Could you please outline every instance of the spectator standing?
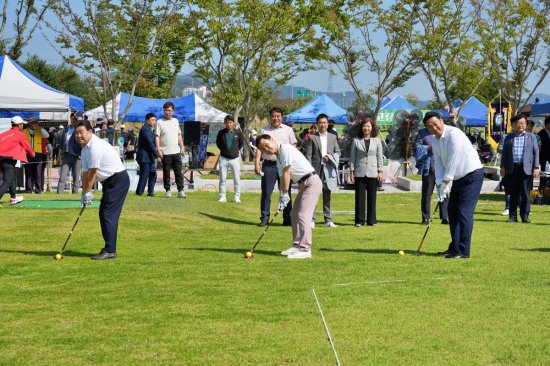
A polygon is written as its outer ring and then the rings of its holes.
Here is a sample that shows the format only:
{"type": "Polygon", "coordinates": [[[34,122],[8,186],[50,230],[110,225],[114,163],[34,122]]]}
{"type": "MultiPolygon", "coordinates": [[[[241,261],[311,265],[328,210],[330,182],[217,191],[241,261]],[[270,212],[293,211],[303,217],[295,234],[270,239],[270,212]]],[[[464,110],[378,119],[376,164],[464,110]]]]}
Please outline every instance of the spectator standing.
{"type": "Polygon", "coordinates": [[[145,187],[147,184],[148,190],[148,196],[153,198],[157,176],[156,163],[158,156],[158,152],[155,143],[154,131],[156,123],[156,116],[152,113],[148,113],[145,117],[146,121],[143,127],[139,132],[138,137],[138,149],[136,155],[136,160],[139,166],[139,178],[136,190],[136,194],[140,196],[144,193],[145,187]]]}
{"type": "Polygon", "coordinates": [[[366,225],[371,226],[377,226],[376,208],[377,183],[384,178],[383,169],[383,149],[381,141],[377,136],[376,124],[372,119],[367,117],[361,123],[357,132],[357,138],[354,139],[351,147],[350,166],[350,181],[355,184],[355,226],[359,227],[365,224],[365,199],[366,197],[367,214],[366,225]]]}
{"type": "MultiPolygon", "coordinates": [[[[255,158],[255,173],[262,176],[261,183],[261,220],[259,226],[264,226],[268,223],[270,216],[271,196],[276,182],[280,182],[280,176],[277,167],[277,157],[273,154],[268,154],[260,151],[258,146],[255,158]]],[[[270,124],[261,130],[260,135],[269,135],[278,144],[290,144],[295,147],[297,143],[293,129],[281,123],[283,115],[282,109],[275,107],[270,110],[270,124]]],[[[290,201],[283,211],[283,226],[291,226],[291,220],[290,213],[292,209],[292,201],[290,201]]],[[[290,185],[288,188],[289,197],[291,193],[290,185]]]]}
{"type": "Polygon", "coordinates": [[[72,189],[73,194],[78,193],[80,184],[81,160],[80,161],[81,146],[75,140],[74,136],[77,120],[75,115],[73,112],[70,117],[70,123],[68,127],[64,129],[64,132],[61,139],[59,158],[61,161],[60,176],[57,191],[58,194],[63,194],[65,189],[65,183],[69,173],[71,171],[73,180],[72,189]]]}
{"type": "Polygon", "coordinates": [[[539,136],[541,141],[540,158],[540,162],[542,171],[546,171],[546,163],[550,161],[550,116],[546,116],[544,122],[544,126],[545,126],[542,130],[538,132],[538,136],[539,136]]]}
{"type": "Polygon", "coordinates": [[[26,193],[31,194],[31,193],[42,194],[43,192],[43,175],[44,154],[43,146],[49,136],[48,131],[42,128],[35,117],[30,117],[28,124],[28,128],[23,130],[27,140],[36,154],[28,160],[28,164],[25,165],[25,181],[26,193]]]}
{"type": "Polygon", "coordinates": [[[423,121],[425,126],[434,137],[432,144],[432,148],[435,164],[436,185],[438,189],[438,198],[441,202],[450,191],[448,210],[451,241],[447,250],[438,254],[450,259],[469,258],[475,208],[479,197],[484,176],[481,162],[476,151],[468,138],[458,127],[446,126],[437,112],[428,112],[424,117],[423,121]],[[452,189],[448,188],[452,180],[452,189]]]}
{"type": "Polygon", "coordinates": [[[99,209],[99,216],[103,238],[106,246],[97,254],[90,258],[96,260],[114,259],[117,255],[117,238],[119,219],[130,185],[129,176],[115,149],[106,142],[95,135],[89,121],[82,121],[77,124],[75,134],[76,141],[82,146],[82,170],[83,174],[81,203],[86,206],[92,204],[93,198],[92,189],[96,180],[102,183],[102,196],[99,209]]]}
{"type": "Polygon", "coordinates": [[[13,205],[22,202],[25,198],[16,195],[16,176],[15,169],[19,161],[26,163],[28,160],[27,155],[34,157],[35,153],[28,141],[25,135],[22,131],[26,122],[19,116],[14,116],[11,120],[11,129],[0,134],[0,169],[3,174],[3,181],[0,187],[0,200],[8,190],[10,194],[10,204],[13,205]]]}
{"type": "Polygon", "coordinates": [[[125,147],[125,159],[133,160],[134,159],[136,144],[136,135],[134,134],[134,130],[131,126],[128,130],[127,137],[127,141],[125,147]]]}
{"type": "Polygon", "coordinates": [[[59,156],[62,139],[64,131],[64,127],[63,125],[59,125],[57,130],[54,135],[53,142],[53,161],[57,164],[59,156]]]}
{"type": "Polygon", "coordinates": [[[234,186],[234,203],[241,203],[240,198],[240,159],[239,157],[240,151],[246,144],[244,136],[240,130],[235,127],[235,121],[233,115],[226,115],[224,119],[224,123],[226,127],[218,132],[216,140],[216,145],[220,151],[220,157],[218,162],[219,166],[219,202],[226,202],[226,183],[228,170],[231,170],[234,186]]]}
{"type": "Polygon", "coordinates": [[[279,204],[278,209],[283,210],[291,201],[289,193],[289,189],[292,181],[298,184],[299,188],[291,214],[293,241],[292,247],[280,253],[290,259],[298,259],[311,258],[312,233],[311,222],[311,218],[314,213],[317,202],[322,190],[322,183],[319,177],[302,153],[297,150],[294,145],[286,143],[280,144],[274,141],[270,135],[264,134],[257,138],[256,144],[259,150],[267,155],[272,155],[276,156],[276,163],[280,178],[279,188],[280,192],[279,204]]]}
{"type": "Polygon", "coordinates": [[[530,200],[529,193],[531,182],[533,177],[538,177],[539,173],[539,153],[537,140],[534,134],[526,132],[527,121],[526,116],[522,114],[518,114],[512,118],[512,124],[515,132],[507,135],[503,145],[500,173],[503,178],[507,177],[508,192],[510,196],[509,217],[508,222],[517,222],[517,207],[520,206],[520,216],[523,223],[530,223],[529,215],[530,209],[530,200]]]}
{"type": "Polygon", "coordinates": [[[338,133],[335,129],[335,121],[333,119],[329,119],[328,122],[329,126],[328,128],[328,132],[336,136],[337,140],[339,139],[338,133]]]}
{"type": "MultiPolygon", "coordinates": [[[[310,136],[309,141],[305,147],[305,156],[308,161],[313,167],[315,171],[320,178],[322,183],[323,207],[323,211],[325,226],[332,228],[337,227],[332,220],[331,209],[331,190],[338,190],[338,170],[340,150],[336,136],[328,132],[329,122],[327,114],[318,114],[317,119],[318,132],[310,136]]],[[[311,225],[314,228],[316,220],[313,214],[311,225]]]]}
{"type": "Polygon", "coordinates": [[[179,121],[173,117],[174,111],[174,104],[171,102],[166,102],[163,107],[164,118],[157,120],[155,136],[156,134],[155,143],[158,153],[158,160],[162,163],[164,188],[166,192],[165,197],[171,198],[170,181],[170,170],[171,168],[174,172],[178,193],[178,198],[187,198],[184,189],[184,182],[181,157],[185,154],[185,150],[179,125],[179,121]]]}

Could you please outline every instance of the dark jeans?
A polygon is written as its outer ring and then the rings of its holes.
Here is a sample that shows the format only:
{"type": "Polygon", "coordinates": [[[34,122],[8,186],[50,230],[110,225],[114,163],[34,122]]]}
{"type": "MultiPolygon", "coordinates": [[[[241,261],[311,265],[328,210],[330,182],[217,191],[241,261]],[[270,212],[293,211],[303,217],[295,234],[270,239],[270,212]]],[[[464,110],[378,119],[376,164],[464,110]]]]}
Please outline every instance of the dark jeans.
{"type": "Polygon", "coordinates": [[[148,187],[148,196],[154,196],[154,190],[157,177],[156,164],[155,162],[151,163],[142,162],[138,162],[140,169],[139,176],[139,180],[137,185],[136,194],[141,196],[144,192],[146,184],[148,187]]]}
{"type": "MultiPolygon", "coordinates": [[[[262,165],[262,171],[264,175],[261,180],[261,221],[268,221],[270,217],[271,197],[276,183],[280,183],[280,179],[276,162],[264,161],[262,165]]],[[[283,211],[283,223],[289,225],[291,224],[291,220],[290,213],[292,209],[292,199],[283,211]]],[[[289,196],[291,192],[289,186],[289,196]]]]}
{"type": "Polygon", "coordinates": [[[163,182],[165,190],[170,190],[170,172],[171,168],[174,171],[175,179],[178,191],[182,191],[184,188],[184,181],[182,169],[181,154],[177,154],[167,155],[163,155],[162,161],[163,175],[163,182]]]}
{"type": "Polygon", "coordinates": [[[4,195],[8,190],[11,198],[16,198],[16,192],[15,167],[16,161],[12,159],[6,159],[8,158],[0,160],[0,169],[3,173],[3,182],[0,188],[0,201],[4,195]]]}
{"type": "Polygon", "coordinates": [[[116,173],[102,182],[102,189],[103,195],[100,203],[99,212],[100,223],[106,251],[112,253],[116,252],[118,227],[120,215],[130,186],[130,180],[126,170],[116,173]]]}

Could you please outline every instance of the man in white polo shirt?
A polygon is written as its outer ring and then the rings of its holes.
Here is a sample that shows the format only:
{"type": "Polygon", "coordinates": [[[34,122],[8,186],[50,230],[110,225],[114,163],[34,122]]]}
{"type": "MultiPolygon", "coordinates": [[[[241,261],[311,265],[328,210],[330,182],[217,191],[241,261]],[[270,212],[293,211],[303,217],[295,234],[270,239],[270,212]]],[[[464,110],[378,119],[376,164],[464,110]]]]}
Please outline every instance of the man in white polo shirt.
{"type": "Polygon", "coordinates": [[[100,203],[99,212],[100,223],[105,244],[104,248],[97,254],[92,256],[91,260],[116,259],[117,247],[117,236],[119,219],[130,185],[130,179],[118,154],[109,143],[94,135],[92,127],[88,121],[82,121],[77,124],[75,132],[75,139],[82,147],[81,157],[82,165],[82,196],[81,201],[84,206],[91,205],[93,200],[92,190],[95,180],[101,182],[103,195],[100,203]]]}
{"type": "Polygon", "coordinates": [[[163,181],[166,192],[166,197],[171,198],[170,183],[170,170],[171,168],[174,172],[178,193],[178,198],[186,198],[184,190],[184,182],[181,158],[185,154],[185,150],[178,120],[173,117],[174,111],[174,104],[171,102],[166,102],[163,106],[164,118],[157,120],[155,132],[155,143],[158,153],[158,161],[162,163],[163,173],[163,181]]]}
{"type": "Polygon", "coordinates": [[[280,194],[278,210],[284,210],[290,201],[290,197],[288,192],[292,181],[299,185],[299,190],[290,213],[293,237],[293,246],[281,253],[291,259],[311,258],[312,230],[311,221],[317,202],[322,191],[322,182],[312,166],[307,160],[303,154],[290,144],[279,144],[273,140],[271,136],[267,134],[263,134],[257,138],[256,143],[257,148],[263,153],[272,155],[276,157],[276,163],[280,180],[279,188],[280,194]]]}

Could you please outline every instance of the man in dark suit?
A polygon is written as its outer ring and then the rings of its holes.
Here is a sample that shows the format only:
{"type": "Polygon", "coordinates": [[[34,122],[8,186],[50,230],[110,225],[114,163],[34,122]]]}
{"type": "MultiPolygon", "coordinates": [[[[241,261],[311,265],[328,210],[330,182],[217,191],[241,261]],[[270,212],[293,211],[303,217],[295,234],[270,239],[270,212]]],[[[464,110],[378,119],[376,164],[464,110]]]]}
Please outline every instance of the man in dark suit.
{"type": "Polygon", "coordinates": [[[156,167],[156,160],[158,156],[158,152],[155,145],[155,137],[153,132],[156,122],[156,118],[153,113],[149,113],[145,116],[146,120],[145,124],[139,133],[138,140],[138,149],[136,155],[136,160],[140,168],[138,186],[137,184],[136,195],[143,195],[147,183],[148,188],[148,196],[154,196],[154,190],[157,176],[156,167]]]}
{"type": "Polygon", "coordinates": [[[538,136],[539,136],[541,141],[540,158],[540,162],[542,171],[546,171],[546,163],[550,161],[550,116],[546,116],[544,124],[545,124],[545,128],[538,132],[538,136]]]}
{"type": "MultiPolygon", "coordinates": [[[[331,211],[331,191],[338,188],[338,168],[340,152],[336,136],[328,131],[329,122],[327,114],[319,114],[316,120],[317,122],[318,132],[310,135],[305,147],[305,156],[321,179],[323,186],[322,192],[323,196],[323,210],[325,227],[336,227],[332,220],[331,211]]],[[[312,229],[315,225],[315,214],[312,219],[312,229]]]]}
{"type": "Polygon", "coordinates": [[[500,173],[503,178],[506,176],[510,198],[509,217],[508,222],[517,222],[517,208],[519,200],[520,212],[520,216],[523,223],[529,223],[530,201],[529,193],[531,177],[538,177],[539,173],[539,152],[537,140],[534,134],[525,131],[527,124],[526,116],[522,114],[518,114],[512,118],[512,124],[515,132],[507,135],[504,141],[502,155],[500,173]]]}

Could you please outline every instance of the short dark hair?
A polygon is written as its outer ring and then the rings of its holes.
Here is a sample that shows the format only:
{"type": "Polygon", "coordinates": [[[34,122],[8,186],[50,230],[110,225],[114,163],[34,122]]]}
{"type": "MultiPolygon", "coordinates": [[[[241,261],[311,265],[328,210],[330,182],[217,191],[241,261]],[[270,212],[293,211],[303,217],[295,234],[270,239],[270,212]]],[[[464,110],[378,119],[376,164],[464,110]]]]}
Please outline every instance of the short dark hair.
{"type": "Polygon", "coordinates": [[[277,107],[272,107],[269,112],[269,116],[270,115],[274,112],[277,112],[281,114],[282,115],[284,115],[283,110],[281,108],[277,107]]]}
{"type": "Polygon", "coordinates": [[[255,146],[259,146],[260,141],[263,140],[272,140],[272,137],[270,135],[266,134],[263,134],[257,137],[255,142],[255,146]]]}
{"type": "Polygon", "coordinates": [[[335,120],[331,119],[329,119],[328,122],[330,124],[336,124],[335,120]]]}
{"type": "Polygon", "coordinates": [[[148,113],[145,115],[145,119],[146,121],[153,117],[155,117],[157,116],[153,113],[148,113]]]}
{"type": "Polygon", "coordinates": [[[525,119],[527,123],[527,119],[526,115],[525,115],[521,113],[520,113],[518,114],[513,117],[512,116],[511,122],[514,123],[518,122],[521,119],[525,119]]]}
{"type": "Polygon", "coordinates": [[[360,137],[364,137],[364,135],[362,129],[363,125],[367,124],[365,123],[370,123],[372,127],[371,136],[372,137],[376,137],[378,134],[378,129],[376,125],[376,123],[372,118],[368,117],[362,120],[359,126],[359,128],[357,132],[357,136],[360,137]]]}
{"type": "Polygon", "coordinates": [[[530,126],[534,127],[535,126],[535,122],[531,119],[527,120],[527,125],[530,126]]]}
{"type": "Polygon", "coordinates": [[[166,102],[165,104],[164,102],[163,109],[173,108],[171,109],[175,110],[175,107],[173,103],[171,102],[166,102]]]}
{"type": "Polygon", "coordinates": [[[441,117],[438,112],[432,111],[428,111],[423,118],[423,124],[426,125],[427,121],[432,118],[435,117],[439,119],[441,119],[441,117]]]}
{"type": "Polygon", "coordinates": [[[235,120],[233,116],[234,115],[226,115],[224,118],[224,123],[228,121],[236,122],[235,121],[235,120]]]}
{"type": "Polygon", "coordinates": [[[546,116],[544,122],[545,126],[549,124],[550,124],[550,116],[546,116]]]}
{"type": "Polygon", "coordinates": [[[319,123],[319,120],[324,118],[327,119],[327,123],[328,121],[328,116],[326,114],[322,113],[318,115],[316,119],[316,123],[319,123]]]}
{"type": "Polygon", "coordinates": [[[78,122],[75,128],[75,129],[81,126],[85,127],[85,129],[89,131],[93,129],[89,121],[87,120],[80,120],[82,121],[78,122]]]}

